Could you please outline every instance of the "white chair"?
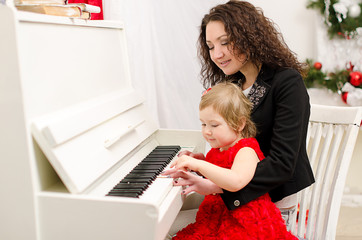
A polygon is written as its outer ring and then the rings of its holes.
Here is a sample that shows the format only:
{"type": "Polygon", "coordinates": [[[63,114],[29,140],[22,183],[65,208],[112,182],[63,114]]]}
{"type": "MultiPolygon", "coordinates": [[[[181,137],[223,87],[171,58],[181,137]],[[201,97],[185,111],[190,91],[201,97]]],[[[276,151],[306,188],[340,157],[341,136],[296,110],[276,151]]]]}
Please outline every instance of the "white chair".
{"type": "Polygon", "coordinates": [[[353,152],[362,118],[362,107],[340,107],[316,105],[312,105],[307,140],[307,151],[315,175],[316,181],[312,186],[298,193],[299,209],[297,222],[295,214],[293,223],[297,223],[292,228],[292,232],[302,239],[315,240],[331,240],[335,239],[336,231],[344,186],[350,162],[353,152]]]}

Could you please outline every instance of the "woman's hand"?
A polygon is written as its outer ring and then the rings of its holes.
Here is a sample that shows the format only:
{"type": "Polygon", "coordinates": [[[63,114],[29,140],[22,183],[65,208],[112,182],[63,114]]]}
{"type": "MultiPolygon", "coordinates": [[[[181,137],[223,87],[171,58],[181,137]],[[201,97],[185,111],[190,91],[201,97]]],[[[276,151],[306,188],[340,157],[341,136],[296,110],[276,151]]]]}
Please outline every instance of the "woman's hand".
{"type": "Polygon", "coordinates": [[[183,186],[185,187],[182,193],[183,194],[187,194],[191,192],[196,192],[203,195],[207,195],[215,193],[221,193],[223,192],[221,188],[208,179],[206,179],[191,172],[187,172],[178,170],[174,168],[161,173],[164,175],[168,175],[173,178],[174,178],[174,186],[183,186]]]}
{"type": "Polygon", "coordinates": [[[184,155],[192,157],[196,159],[203,160],[205,160],[205,157],[203,153],[193,153],[187,150],[185,150],[181,151],[178,155],[178,157],[180,157],[184,155]]]}

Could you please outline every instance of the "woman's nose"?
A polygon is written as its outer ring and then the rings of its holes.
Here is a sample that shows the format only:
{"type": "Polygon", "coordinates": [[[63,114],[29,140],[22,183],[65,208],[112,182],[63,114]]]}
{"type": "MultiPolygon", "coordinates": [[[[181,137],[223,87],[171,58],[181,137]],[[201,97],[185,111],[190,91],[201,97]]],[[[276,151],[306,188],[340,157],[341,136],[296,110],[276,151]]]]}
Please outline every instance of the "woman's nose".
{"type": "Polygon", "coordinates": [[[214,47],[213,56],[214,54],[213,58],[216,59],[222,58],[224,55],[224,53],[221,47],[216,47],[216,46],[214,47]]]}

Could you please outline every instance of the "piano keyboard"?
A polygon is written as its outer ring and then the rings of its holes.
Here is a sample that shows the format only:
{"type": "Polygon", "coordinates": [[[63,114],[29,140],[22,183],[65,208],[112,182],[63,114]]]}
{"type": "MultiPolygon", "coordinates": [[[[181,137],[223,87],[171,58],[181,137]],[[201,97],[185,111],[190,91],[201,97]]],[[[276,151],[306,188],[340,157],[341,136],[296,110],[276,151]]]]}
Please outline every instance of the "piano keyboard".
{"type": "Polygon", "coordinates": [[[148,155],[129,173],[105,195],[108,196],[139,198],[144,192],[154,181],[157,177],[171,161],[176,155],[181,148],[180,146],[158,146],[148,155]]]}

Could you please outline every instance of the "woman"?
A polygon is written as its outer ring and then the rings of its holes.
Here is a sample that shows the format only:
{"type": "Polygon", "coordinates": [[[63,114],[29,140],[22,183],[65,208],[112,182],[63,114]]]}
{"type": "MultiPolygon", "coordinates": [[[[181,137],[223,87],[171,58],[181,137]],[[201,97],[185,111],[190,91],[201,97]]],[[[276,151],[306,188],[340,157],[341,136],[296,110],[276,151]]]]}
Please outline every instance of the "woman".
{"type": "MultiPolygon", "coordinates": [[[[184,190],[184,194],[194,191],[204,195],[219,193],[228,209],[232,210],[249,202],[267,193],[280,209],[288,227],[288,218],[296,210],[296,193],[314,183],[314,176],[306,152],[306,137],[310,111],[309,97],[302,78],[304,71],[304,65],[298,61],[294,53],[288,48],[281,35],[276,29],[272,21],[264,16],[262,11],[251,4],[243,1],[230,1],[210,9],[209,14],[205,15],[202,21],[199,39],[199,54],[202,64],[201,77],[205,89],[220,82],[227,81],[238,84],[249,99],[254,104],[251,116],[258,130],[256,138],[266,158],[258,163],[254,177],[249,184],[239,191],[233,192],[221,189],[207,179],[203,179],[186,172],[178,172],[170,175],[175,178],[183,178],[174,185],[190,186],[184,190]]],[[[193,156],[191,153],[182,153],[193,156]]]]}

